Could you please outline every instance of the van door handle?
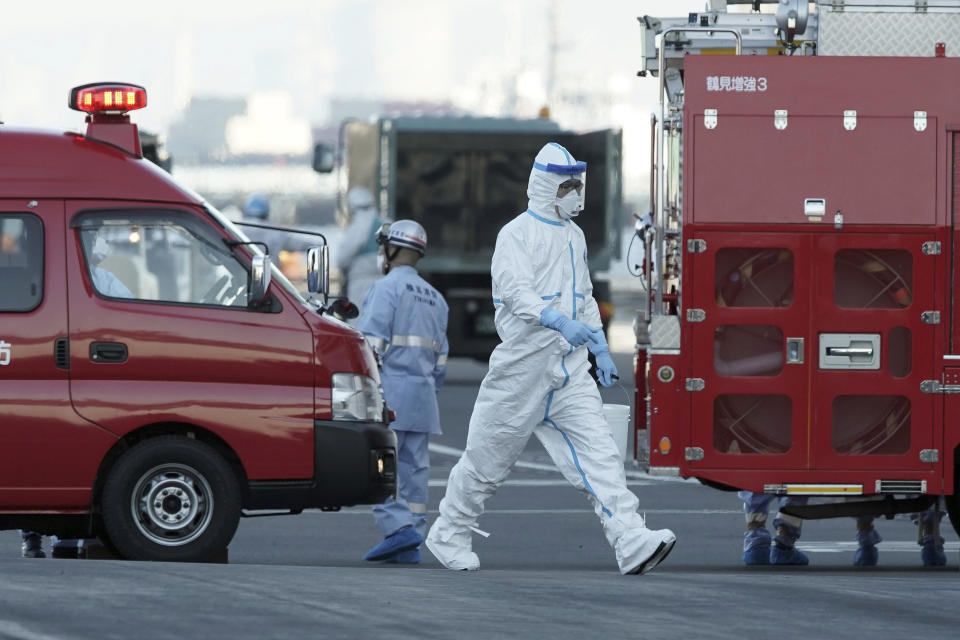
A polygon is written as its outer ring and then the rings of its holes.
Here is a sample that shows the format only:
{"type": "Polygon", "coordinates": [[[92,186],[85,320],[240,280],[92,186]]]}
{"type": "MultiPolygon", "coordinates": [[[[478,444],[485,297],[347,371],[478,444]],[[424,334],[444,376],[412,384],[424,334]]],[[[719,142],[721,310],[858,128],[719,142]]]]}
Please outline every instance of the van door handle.
{"type": "Polygon", "coordinates": [[[116,342],[93,342],[90,346],[90,359],[95,362],[102,363],[122,363],[126,361],[128,356],[127,346],[125,344],[116,342]]]}

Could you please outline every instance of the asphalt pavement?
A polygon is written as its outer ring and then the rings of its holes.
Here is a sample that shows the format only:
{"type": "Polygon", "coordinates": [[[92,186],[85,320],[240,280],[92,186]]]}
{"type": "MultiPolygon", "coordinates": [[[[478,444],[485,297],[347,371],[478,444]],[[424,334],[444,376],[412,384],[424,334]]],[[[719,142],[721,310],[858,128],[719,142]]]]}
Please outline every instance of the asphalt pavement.
{"type": "MultiPolygon", "coordinates": [[[[421,566],[402,566],[362,562],[361,555],[381,538],[367,507],[353,507],[333,514],[310,510],[302,515],[243,519],[225,564],[144,563],[108,560],[21,559],[17,532],[0,532],[0,637],[20,640],[162,638],[579,638],[594,635],[639,638],[825,638],[856,634],[871,638],[954,637],[960,625],[960,579],[957,537],[944,520],[948,567],[921,568],[915,527],[907,517],[878,521],[880,560],[878,567],[853,568],[854,524],[850,518],[806,522],[799,546],[811,556],[811,566],[745,568],[740,560],[744,519],[736,495],[677,478],[651,478],[627,461],[625,473],[652,528],[671,527],[679,538],[674,552],[657,570],[645,576],[622,576],[586,498],[567,485],[534,438],[506,483],[489,502],[479,527],[491,533],[490,538],[473,537],[482,565],[477,573],[444,570],[425,549],[421,566]]],[[[429,518],[434,519],[449,471],[465,444],[467,423],[485,365],[468,361],[451,361],[449,382],[440,397],[445,434],[433,440],[429,518]]],[[[632,353],[611,339],[623,386],[603,390],[605,402],[622,403],[632,396],[632,353]]],[[[623,331],[625,312],[620,312],[617,331],[623,331]]]]}

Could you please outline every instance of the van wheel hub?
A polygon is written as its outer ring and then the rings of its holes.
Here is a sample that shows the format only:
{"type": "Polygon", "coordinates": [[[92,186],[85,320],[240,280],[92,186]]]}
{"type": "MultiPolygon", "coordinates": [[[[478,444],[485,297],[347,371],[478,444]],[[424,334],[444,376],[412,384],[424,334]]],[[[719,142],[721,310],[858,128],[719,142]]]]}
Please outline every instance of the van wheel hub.
{"type": "Polygon", "coordinates": [[[194,469],[182,464],[166,464],[151,469],[142,475],[136,484],[131,497],[131,508],[135,523],[140,531],[154,542],[168,546],[177,546],[186,544],[200,536],[210,523],[213,511],[212,489],[206,479],[194,469]]]}

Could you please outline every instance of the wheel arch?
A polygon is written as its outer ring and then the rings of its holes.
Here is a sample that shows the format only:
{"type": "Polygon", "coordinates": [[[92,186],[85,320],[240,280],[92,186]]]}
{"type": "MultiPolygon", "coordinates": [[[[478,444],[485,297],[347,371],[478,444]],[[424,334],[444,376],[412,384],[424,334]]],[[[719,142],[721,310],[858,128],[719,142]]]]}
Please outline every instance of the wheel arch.
{"type": "Polygon", "coordinates": [[[242,503],[246,504],[249,497],[249,486],[247,474],[242,462],[232,447],[218,435],[207,429],[193,424],[174,422],[164,422],[145,425],[128,433],[115,443],[103,458],[97,472],[92,492],[92,513],[100,514],[103,488],[111,470],[126,451],[141,442],[161,436],[178,435],[199,441],[210,446],[220,453],[236,476],[241,492],[242,503]]]}

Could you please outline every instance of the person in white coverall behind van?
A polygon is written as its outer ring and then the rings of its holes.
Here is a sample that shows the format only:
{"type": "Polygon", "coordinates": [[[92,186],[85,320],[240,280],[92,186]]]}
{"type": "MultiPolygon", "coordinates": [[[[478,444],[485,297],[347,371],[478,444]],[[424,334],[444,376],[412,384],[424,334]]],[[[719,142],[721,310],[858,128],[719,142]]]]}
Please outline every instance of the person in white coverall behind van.
{"type": "Polygon", "coordinates": [[[649,530],[638,512],[638,498],[627,489],[623,464],[616,444],[604,420],[600,394],[589,371],[588,350],[596,356],[598,378],[603,386],[611,386],[618,375],[602,331],[598,307],[593,297],[583,232],[571,219],[583,209],[586,163],[576,161],[561,144],[547,143],[536,156],[528,183],[529,208],[504,226],[499,233],[491,266],[496,327],[502,342],[494,350],[471,417],[465,452],[451,471],[438,518],[429,530],[425,545],[445,567],[458,570],[478,570],[480,561],[472,549],[471,530],[475,530],[486,499],[497,491],[532,434],[536,435],[565,478],[590,499],[623,575],[649,572],[671,552],[676,538],[670,530],[649,530]]]}
{"type": "Polygon", "coordinates": [[[378,250],[377,231],[383,221],[380,216],[374,202],[373,195],[366,187],[357,186],[350,189],[347,194],[347,207],[350,213],[350,221],[343,233],[335,256],[338,267],[344,275],[346,280],[344,295],[362,311],[366,296],[372,285],[383,276],[377,261],[378,250]]]}

